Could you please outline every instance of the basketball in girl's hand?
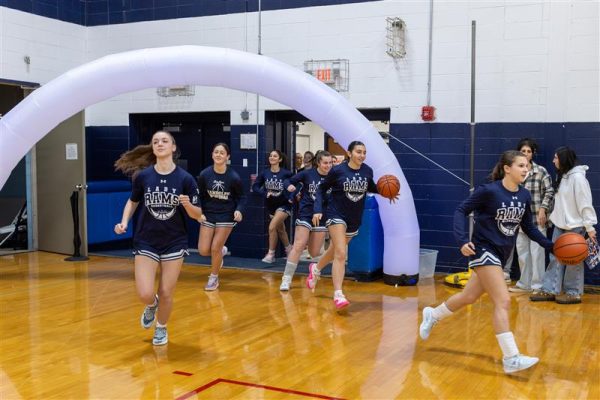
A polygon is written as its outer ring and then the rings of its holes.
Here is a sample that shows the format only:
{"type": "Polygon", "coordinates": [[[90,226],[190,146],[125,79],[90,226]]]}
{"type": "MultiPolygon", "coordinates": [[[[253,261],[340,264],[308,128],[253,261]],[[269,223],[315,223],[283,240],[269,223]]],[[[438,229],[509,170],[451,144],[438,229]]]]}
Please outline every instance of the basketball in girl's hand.
{"type": "Polygon", "coordinates": [[[382,196],[391,200],[396,198],[399,193],[400,189],[400,184],[399,179],[392,175],[383,175],[378,179],[377,183],[377,187],[378,193],[382,196]]]}
{"type": "Polygon", "coordinates": [[[588,254],[588,246],[584,237],[578,233],[572,232],[568,232],[559,236],[553,246],[553,251],[555,256],[562,265],[577,265],[587,258],[588,254]]]}

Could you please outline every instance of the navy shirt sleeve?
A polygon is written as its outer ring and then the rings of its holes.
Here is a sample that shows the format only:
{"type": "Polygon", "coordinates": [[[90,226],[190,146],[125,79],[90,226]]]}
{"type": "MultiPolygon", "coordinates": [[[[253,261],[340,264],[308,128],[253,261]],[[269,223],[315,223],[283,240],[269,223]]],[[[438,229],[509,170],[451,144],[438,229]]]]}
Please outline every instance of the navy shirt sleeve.
{"type": "Polygon", "coordinates": [[[245,210],[246,202],[246,196],[244,192],[242,183],[241,179],[237,173],[232,171],[232,176],[231,187],[232,197],[235,203],[235,210],[240,212],[240,213],[244,214],[245,210]]]}
{"type": "Polygon", "coordinates": [[[133,202],[138,203],[142,200],[144,193],[143,183],[141,178],[140,177],[138,173],[134,178],[132,184],[132,191],[130,196],[130,200],[133,202]]]}
{"type": "Polygon", "coordinates": [[[340,170],[336,168],[332,168],[324,180],[319,186],[315,193],[314,208],[314,214],[323,213],[323,202],[325,198],[327,192],[335,183],[340,170]]]}
{"type": "Polygon", "coordinates": [[[488,199],[488,191],[485,186],[480,186],[465,200],[459,205],[455,211],[453,224],[454,228],[454,235],[459,247],[461,247],[470,241],[466,228],[465,217],[469,215],[473,211],[482,207],[488,199]]]}
{"type": "Polygon", "coordinates": [[[368,187],[367,191],[371,193],[379,194],[377,186],[372,178],[369,178],[368,181],[368,187]]]}
{"type": "MultiPolygon", "coordinates": [[[[198,178],[197,185],[198,190],[199,194],[201,194],[205,193],[206,191],[206,180],[204,174],[201,173],[198,178]]],[[[202,196],[201,195],[199,195],[198,199],[198,203],[197,205],[201,208],[203,208],[202,196]]]]}
{"type": "Polygon", "coordinates": [[[192,176],[188,174],[184,177],[183,188],[184,189],[183,194],[184,194],[190,197],[190,203],[196,206],[199,206],[199,190],[198,186],[196,182],[192,176]]]}
{"type": "Polygon", "coordinates": [[[261,195],[265,195],[266,191],[264,187],[265,177],[265,173],[264,169],[261,173],[259,173],[253,185],[252,186],[252,192],[261,195]]]}

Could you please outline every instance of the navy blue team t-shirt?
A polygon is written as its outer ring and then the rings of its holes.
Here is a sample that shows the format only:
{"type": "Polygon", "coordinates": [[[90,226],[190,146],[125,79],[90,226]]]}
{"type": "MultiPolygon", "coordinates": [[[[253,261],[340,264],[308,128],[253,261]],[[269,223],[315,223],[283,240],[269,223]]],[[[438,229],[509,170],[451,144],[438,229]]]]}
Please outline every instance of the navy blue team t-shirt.
{"type": "Polygon", "coordinates": [[[323,203],[324,197],[328,190],[331,189],[331,194],[326,205],[326,219],[341,218],[350,226],[359,226],[361,222],[365,199],[367,192],[378,193],[376,185],[373,180],[373,171],[371,167],[364,163],[356,170],[351,168],[347,161],[332,168],[323,182],[319,185],[319,189],[316,193],[314,204],[314,213],[323,213],[323,203]]]}
{"type": "Polygon", "coordinates": [[[469,198],[462,202],[456,210],[454,216],[454,233],[456,241],[460,247],[469,242],[468,233],[466,229],[465,218],[471,211],[475,212],[475,220],[472,239],[473,244],[477,247],[486,247],[492,249],[504,264],[515,246],[519,225],[525,234],[545,248],[550,250],[554,244],[549,240],[533,225],[530,208],[531,196],[528,190],[521,186],[514,193],[504,187],[501,179],[478,187],[469,198]]]}
{"type": "Polygon", "coordinates": [[[258,175],[255,182],[252,187],[252,192],[266,196],[267,193],[271,193],[269,197],[265,197],[265,205],[269,211],[273,211],[281,206],[289,204],[288,196],[284,187],[284,181],[292,176],[292,172],[282,167],[278,172],[272,172],[270,168],[266,168],[258,175]]]}
{"type": "Polygon", "coordinates": [[[244,214],[245,198],[240,177],[232,168],[228,167],[223,175],[214,171],[214,166],[209,166],[200,173],[198,180],[198,185],[200,192],[200,205],[203,213],[214,214],[223,214],[230,215],[233,219],[233,213],[237,210],[244,214]]]}
{"type": "MultiPolygon", "coordinates": [[[[312,219],[314,203],[320,185],[325,179],[327,175],[321,175],[316,168],[309,168],[311,169],[306,169],[291,177],[284,183],[285,188],[291,184],[296,187],[296,195],[299,191],[301,195],[298,207],[298,216],[301,218],[305,218],[312,219]]],[[[290,195],[295,197],[295,194],[290,195]]]]}
{"type": "Polygon", "coordinates": [[[186,212],[179,202],[179,195],[186,195],[190,197],[190,202],[194,205],[198,205],[199,199],[199,193],[197,185],[193,177],[180,167],[176,167],[174,171],[165,175],[159,174],[152,165],[139,172],[133,181],[130,200],[140,204],[134,234],[134,248],[138,244],[146,244],[158,250],[162,250],[177,244],[187,245],[188,240],[187,233],[186,212]]]}

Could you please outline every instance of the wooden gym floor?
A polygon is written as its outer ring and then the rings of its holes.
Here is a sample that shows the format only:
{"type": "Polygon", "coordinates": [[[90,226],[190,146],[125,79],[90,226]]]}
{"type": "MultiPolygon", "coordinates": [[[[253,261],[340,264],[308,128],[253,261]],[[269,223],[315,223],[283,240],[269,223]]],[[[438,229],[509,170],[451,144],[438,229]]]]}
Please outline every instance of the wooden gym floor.
{"type": "Polygon", "coordinates": [[[379,282],[367,283],[345,282],[345,291],[352,304],[346,314],[333,312],[331,279],[322,278],[314,294],[304,287],[304,276],[295,276],[291,292],[282,294],[278,290],[281,274],[224,269],[220,289],[212,294],[203,291],[209,268],[184,266],[176,293],[174,312],[169,323],[169,345],[155,348],[151,345],[152,330],[144,331],[138,323],[143,308],[134,292],[132,260],[93,256],[88,262],[66,263],[62,255],[35,252],[0,256],[0,399],[188,399],[307,399],[311,398],[382,399],[484,399],[600,399],[600,295],[586,293],[583,304],[530,303],[525,295],[512,295],[511,323],[522,353],[541,357],[540,365],[509,377],[502,372],[501,355],[491,328],[491,303],[487,297],[437,325],[426,343],[417,337],[422,307],[438,303],[457,291],[431,279],[412,287],[391,287],[379,282]]]}

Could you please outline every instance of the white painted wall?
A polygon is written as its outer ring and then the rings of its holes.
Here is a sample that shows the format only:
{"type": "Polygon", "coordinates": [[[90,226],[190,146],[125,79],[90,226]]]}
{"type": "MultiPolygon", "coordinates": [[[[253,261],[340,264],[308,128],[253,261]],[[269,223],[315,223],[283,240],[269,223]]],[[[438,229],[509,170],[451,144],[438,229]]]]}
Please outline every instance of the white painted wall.
{"type": "Polygon", "coordinates": [[[39,83],[43,84],[67,71],[85,62],[86,46],[85,34],[86,28],[78,25],[39,16],[3,7],[0,7],[0,78],[39,83]],[[28,67],[24,61],[24,57],[28,55],[31,61],[28,67]]]}
{"type": "MultiPolygon", "coordinates": [[[[432,103],[437,108],[437,122],[468,122],[470,117],[470,62],[471,20],[477,20],[477,43],[476,118],[478,122],[529,122],[600,121],[599,47],[599,2],[594,0],[470,1],[436,1],[434,7],[432,103]]],[[[387,1],[262,12],[262,53],[302,69],[305,60],[346,58],[350,60],[350,91],[344,95],[359,108],[392,108],[391,123],[420,122],[420,107],[426,103],[427,87],[429,1],[387,1]],[[395,61],[385,53],[385,17],[401,17],[406,23],[406,57],[395,61]]],[[[83,28],[79,26],[0,7],[0,78],[44,83],[72,67],[108,54],[140,48],[187,44],[225,47],[257,52],[257,13],[228,15],[83,28]],[[28,70],[22,60],[25,54],[31,55],[32,63],[28,70]]],[[[174,106],[159,103],[155,90],[146,90],[113,98],[86,109],[86,125],[127,125],[129,113],[172,110],[174,106]]],[[[197,88],[193,103],[179,106],[181,111],[204,111],[231,110],[232,124],[244,124],[238,113],[246,107],[251,111],[250,125],[256,123],[256,96],[220,88],[197,88]]],[[[259,115],[262,121],[263,109],[285,109],[279,104],[261,97],[259,115]]]]}

